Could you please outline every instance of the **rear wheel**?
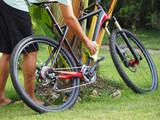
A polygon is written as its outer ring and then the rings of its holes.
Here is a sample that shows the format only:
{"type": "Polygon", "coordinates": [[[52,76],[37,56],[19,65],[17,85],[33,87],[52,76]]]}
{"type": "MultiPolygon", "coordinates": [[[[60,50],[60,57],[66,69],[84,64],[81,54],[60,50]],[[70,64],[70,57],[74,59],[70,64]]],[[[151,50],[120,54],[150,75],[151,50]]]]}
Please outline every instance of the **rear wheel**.
{"type": "Polygon", "coordinates": [[[140,60],[139,64],[137,64],[135,63],[135,59],[133,55],[122,37],[117,29],[112,33],[110,41],[110,50],[113,61],[116,68],[118,72],[126,84],[133,90],[138,93],[147,93],[157,89],[158,85],[158,79],[156,69],[151,57],[146,49],[143,44],[139,41],[137,37],[136,37],[130,32],[126,30],[123,30],[124,34],[125,33],[128,38],[130,43],[136,52],[140,60]],[[121,59],[118,53],[117,49],[119,49],[123,56],[124,56],[126,61],[125,61],[121,59]],[[129,66],[126,66],[125,63],[127,61],[128,64],[129,62],[129,66]]]}
{"type": "MultiPolygon", "coordinates": [[[[54,79],[48,79],[45,75],[47,71],[51,66],[58,48],[57,49],[58,44],[59,43],[50,38],[43,36],[32,36],[24,39],[19,43],[18,43],[13,52],[11,56],[10,67],[10,72],[13,84],[18,94],[27,105],[34,110],[41,113],[45,112],[60,111],[69,108],[75,103],[79,93],[79,88],[75,88],[80,84],[80,79],[78,78],[73,78],[72,80],[68,79],[59,79],[55,81],[54,79]],[[70,88],[68,87],[72,87],[72,89],[66,90],[66,88],[70,88]],[[56,91],[55,88],[59,90],[64,90],[62,91],[56,91]]],[[[53,68],[60,71],[72,71],[77,72],[78,70],[72,67],[76,67],[76,65],[70,54],[68,52],[63,46],[58,55],[52,68],[53,68]]],[[[52,76],[58,76],[58,74],[56,73],[52,73],[52,76]]]]}

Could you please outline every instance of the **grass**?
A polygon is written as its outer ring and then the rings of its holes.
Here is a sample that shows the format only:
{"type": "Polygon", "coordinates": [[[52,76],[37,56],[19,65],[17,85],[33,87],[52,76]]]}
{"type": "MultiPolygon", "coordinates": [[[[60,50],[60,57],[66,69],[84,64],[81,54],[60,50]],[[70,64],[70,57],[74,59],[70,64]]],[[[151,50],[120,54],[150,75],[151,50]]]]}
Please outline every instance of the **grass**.
{"type": "MultiPolygon", "coordinates": [[[[147,49],[160,50],[160,36],[159,31],[153,30],[147,30],[141,29],[137,29],[135,33],[133,34],[137,34],[136,35],[143,44],[144,44],[147,49]]],[[[105,34],[104,39],[102,42],[103,45],[108,45],[109,43],[109,41],[107,37],[107,34],[105,34]]]]}
{"type": "MultiPolygon", "coordinates": [[[[122,86],[123,89],[120,89],[121,92],[121,96],[117,98],[112,98],[108,97],[108,93],[110,89],[105,89],[102,93],[101,97],[96,97],[88,96],[84,97],[84,100],[79,103],[77,103],[70,109],[59,112],[51,113],[39,114],[29,108],[25,108],[23,107],[24,103],[19,103],[17,104],[0,107],[0,120],[11,120],[9,119],[16,120],[46,120],[50,119],[61,120],[109,120],[113,119],[124,120],[136,120],[134,119],[143,120],[156,120],[160,119],[160,103],[159,105],[160,97],[160,88],[153,92],[148,94],[137,94],[135,93],[125,85],[125,84],[120,78],[112,62],[109,52],[101,49],[100,52],[100,56],[106,56],[106,59],[100,63],[100,76],[110,81],[110,84],[114,84],[117,86],[122,86]]],[[[19,99],[13,87],[10,78],[7,82],[6,93],[7,97],[10,99],[19,99]]],[[[159,64],[160,55],[152,55],[152,57],[156,66],[158,75],[160,81],[160,62],[159,64]]],[[[158,39],[160,39],[160,35],[157,34],[158,39]]],[[[157,46],[160,45],[160,41],[158,41],[157,46]]],[[[143,33],[143,30],[140,30],[141,33],[143,33]]],[[[144,33],[146,34],[150,36],[148,33],[144,33]]],[[[150,31],[153,33],[154,34],[154,31],[150,31]]],[[[142,42],[145,42],[145,38],[144,41],[142,42]]]]}

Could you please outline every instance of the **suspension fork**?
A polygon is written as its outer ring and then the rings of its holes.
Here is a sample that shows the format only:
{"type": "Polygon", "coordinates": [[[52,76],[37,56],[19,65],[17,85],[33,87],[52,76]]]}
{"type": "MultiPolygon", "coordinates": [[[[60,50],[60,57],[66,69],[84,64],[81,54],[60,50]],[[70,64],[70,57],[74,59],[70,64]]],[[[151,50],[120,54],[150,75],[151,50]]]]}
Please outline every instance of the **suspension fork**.
{"type": "MultiPolygon", "coordinates": [[[[120,49],[116,43],[116,50],[119,56],[123,62],[126,67],[129,67],[130,66],[129,62],[128,62],[123,54],[122,54],[120,49]]],[[[104,26],[105,31],[109,37],[110,39],[111,34],[106,25],[105,28],[104,26]]]]}
{"type": "MultiPolygon", "coordinates": [[[[120,34],[123,38],[128,47],[133,55],[137,63],[140,61],[140,60],[134,49],[128,39],[126,35],[123,31],[121,27],[115,17],[113,16],[114,23],[117,28],[120,32],[120,34]]],[[[123,59],[124,61],[123,56],[120,51],[118,45],[116,45],[116,50],[118,51],[120,52],[118,52],[121,58],[122,59],[123,59]]]]}

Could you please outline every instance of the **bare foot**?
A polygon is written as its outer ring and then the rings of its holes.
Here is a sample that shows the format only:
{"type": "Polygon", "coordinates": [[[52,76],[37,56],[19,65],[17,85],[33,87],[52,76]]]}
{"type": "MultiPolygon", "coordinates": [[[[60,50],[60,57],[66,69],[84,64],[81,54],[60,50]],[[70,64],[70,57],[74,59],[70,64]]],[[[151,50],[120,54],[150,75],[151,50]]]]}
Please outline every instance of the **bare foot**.
{"type": "Polygon", "coordinates": [[[0,101],[0,107],[8,105],[10,103],[18,103],[22,101],[17,101],[11,102],[12,100],[6,98],[1,100],[0,101]]]}
{"type": "Polygon", "coordinates": [[[85,43],[84,43],[87,49],[90,50],[92,56],[93,55],[97,52],[97,46],[93,41],[89,40],[85,43]]]}
{"type": "MultiPolygon", "coordinates": [[[[41,101],[38,101],[37,99],[35,100],[38,104],[43,105],[45,103],[41,101]]],[[[24,108],[28,107],[25,103],[24,105],[24,108]]]]}

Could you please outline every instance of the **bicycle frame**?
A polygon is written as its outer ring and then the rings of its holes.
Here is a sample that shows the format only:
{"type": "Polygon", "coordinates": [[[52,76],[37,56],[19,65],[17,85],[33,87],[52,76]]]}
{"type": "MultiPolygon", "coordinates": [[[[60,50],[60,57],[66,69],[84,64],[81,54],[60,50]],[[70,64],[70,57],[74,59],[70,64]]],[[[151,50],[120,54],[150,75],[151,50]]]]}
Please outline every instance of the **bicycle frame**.
{"type": "MultiPolygon", "coordinates": [[[[10,64],[10,73],[13,85],[17,93],[27,106],[39,113],[52,112],[63,111],[61,110],[70,109],[76,102],[80,91],[80,87],[84,86],[86,89],[86,86],[95,82],[97,78],[95,70],[100,61],[106,58],[102,57],[95,61],[88,55],[88,60],[86,65],[80,62],[79,61],[73,51],[66,37],[68,29],[67,25],[59,26],[51,12],[47,2],[36,4],[45,8],[51,17],[53,24],[57,30],[61,37],[60,36],[59,42],[49,37],[41,35],[35,35],[29,36],[20,41],[15,47],[11,55],[10,64]],[[68,49],[68,50],[62,45],[64,42],[68,49]]],[[[134,34],[127,30],[121,28],[115,17],[110,14],[106,14],[97,1],[94,5],[95,5],[96,10],[89,12],[86,8],[84,12],[89,13],[77,20],[81,21],[91,16],[95,18],[93,22],[95,24],[94,28],[93,33],[88,36],[92,38],[91,40],[95,41],[100,45],[103,35],[102,33],[107,32],[110,40],[109,43],[111,58],[118,73],[125,83],[129,87],[136,93],[148,93],[152,91],[157,89],[158,85],[158,78],[156,69],[151,57],[144,45],[141,42],[134,34]],[[117,29],[113,31],[110,36],[110,32],[107,27],[107,26],[110,21],[114,22],[117,29]],[[142,60],[140,65],[134,65],[139,63],[138,59],[142,60]],[[133,49],[132,44],[134,47],[133,49]],[[136,51],[135,53],[134,48],[136,51]]],[[[103,81],[102,83],[106,83],[102,87],[106,86],[107,81],[103,81]]],[[[105,69],[108,75],[109,68],[105,69]]],[[[95,88],[92,85],[91,88],[95,88]]],[[[115,78],[113,76],[113,81],[115,78]]]]}
{"type": "MultiPolygon", "coordinates": [[[[122,29],[117,21],[115,17],[112,17],[112,12],[117,1],[118,0],[113,0],[110,9],[108,13],[110,14],[106,14],[106,13],[103,9],[99,4],[99,2],[94,3],[96,4],[91,4],[96,6],[96,10],[87,14],[82,17],[78,19],[79,22],[90,17],[97,15],[97,20],[95,24],[94,35],[93,33],[92,41],[97,41],[100,45],[103,38],[104,32],[105,31],[110,37],[110,33],[107,27],[109,21],[112,20],[114,21],[115,26],[119,29],[120,33],[124,39],[131,50],[132,53],[135,57],[135,61],[132,62],[137,63],[140,61],[134,50],[130,44],[128,39],[124,33],[123,33],[122,29]],[[100,32],[101,29],[101,34],[100,32]],[[99,39],[100,37],[100,41],[99,39]]],[[[81,66],[83,65],[78,59],[72,49],[70,45],[65,36],[66,36],[68,30],[68,26],[66,25],[64,25],[60,27],[57,22],[52,13],[48,5],[46,4],[43,5],[43,6],[46,10],[51,18],[52,21],[54,25],[61,37],[61,40],[60,38],[58,49],[54,58],[53,62],[51,66],[52,69],[53,67],[53,66],[60,51],[63,43],[64,42],[67,47],[73,58],[77,64],[77,66],[81,66]]],[[[59,79],[71,79],[74,77],[76,77],[83,78],[82,73],[74,72],[59,71],[56,73],[59,73],[65,76],[58,76],[59,79]]],[[[117,45],[116,48],[121,59],[125,59],[119,49],[117,45]]],[[[88,57],[87,64],[85,65],[89,66],[91,65],[92,59],[93,58],[88,57]]],[[[49,61],[54,54],[55,52],[55,50],[54,49],[51,53],[51,54],[47,61],[49,61]]],[[[92,7],[90,6],[83,11],[87,12],[88,8],[92,7]]],[[[47,65],[47,62],[46,63],[47,65]]]]}
{"type": "MultiPolygon", "coordinates": [[[[53,23],[62,39],[58,42],[60,43],[58,51],[56,54],[57,54],[56,56],[57,56],[59,52],[62,46],[63,41],[64,42],[70,52],[73,57],[73,58],[78,65],[80,64],[81,66],[81,64],[77,58],[71,47],[69,43],[65,37],[67,33],[68,29],[68,26],[66,25],[64,25],[60,27],[54,17],[48,5],[44,4],[44,7],[47,11],[50,16],[53,23]],[[61,30],[64,29],[63,31],[61,30]]],[[[101,6],[97,3],[95,4],[99,7],[98,8],[97,10],[87,14],[88,15],[85,15],[81,18],[78,19],[79,22],[84,20],[85,19],[86,19],[95,15],[98,15],[98,19],[96,25],[95,30],[94,32],[92,41],[97,41],[98,39],[99,32],[102,26],[102,23],[109,18],[107,14],[106,14],[101,6]]],[[[90,65],[91,61],[91,58],[87,64],[88,65],[90,65]]],[[[53,61],[52,68],[54,63],[53,61]]],[[[86,8],[85,10],[87,10],[86,8]]]]}

